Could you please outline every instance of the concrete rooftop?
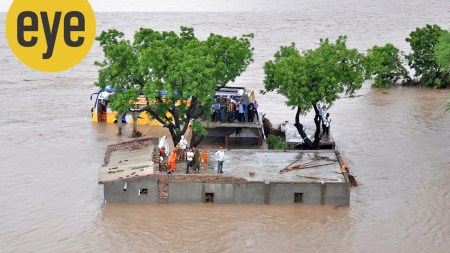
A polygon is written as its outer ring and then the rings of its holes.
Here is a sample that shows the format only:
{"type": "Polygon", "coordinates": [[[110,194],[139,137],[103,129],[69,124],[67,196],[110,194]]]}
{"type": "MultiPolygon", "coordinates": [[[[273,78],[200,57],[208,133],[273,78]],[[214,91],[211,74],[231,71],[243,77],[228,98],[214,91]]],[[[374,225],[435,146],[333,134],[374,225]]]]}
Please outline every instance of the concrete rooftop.
{"type": "Polygon", "coordinates": [[[110,156],[109,161],[106,166],[100,167],[99,172],[99,182],[104,182],[111,181],[133,177],[151,175],[154,173],[152,157],[153,145],[150,145],[141,149],[136,149],[128,148],[111,152],[110,156]]]}
{"type": "MultiPolygon", "coordinates": [[[[277,151],[269,150],[239,149],[225,150],[225,158],[222,176],[242,178],[250,182],[305,182],[346,183],[343,175],[339,174],[340,168],[337,155],[334,150],[319,150],[315,151],[301,150],[277,151]],[[256,173],[253,177],[249,173],[252,169],[256,173]]],[[[125,148],[111,151],[108,162],[99,169],[99,183],[151,175],[160,172],[153,169],[158,167],[153,165],[152,157],[153,145],[149,145],[140,149],[130,148],[125,148]]],[[[201,165],[200,176],[211,175],[217,175],[217,161],[214,154],[217,150],[207,150],[209,163],[201,165]]],[[[176,164],[176,169],[175,174],[186,174],[186,162],[181,161],[176,164]]],[[[191,176],[197,176],[195,173],[191,176]]]]}
{"type": "MultiPolygon", "coordinates": [[[[244,178],[248,181],[293,182],[329,182],[344,183],[345,180],[342,174],[339,174],[340,167],[337,156],[334,150],[304,151],[297,150],[287,151],[259,150],[233,150],[229,151],[225,151],[225,159],[223,167],[224,175],[244,178]],[[250,170],[255,170],[255,176],[248,175],[250,170]]],[[[202,169],[209,174],[216,173],[217,163],[215,155],[215,151],[210,151],[208,156],[209,164],[202,169]]]]}

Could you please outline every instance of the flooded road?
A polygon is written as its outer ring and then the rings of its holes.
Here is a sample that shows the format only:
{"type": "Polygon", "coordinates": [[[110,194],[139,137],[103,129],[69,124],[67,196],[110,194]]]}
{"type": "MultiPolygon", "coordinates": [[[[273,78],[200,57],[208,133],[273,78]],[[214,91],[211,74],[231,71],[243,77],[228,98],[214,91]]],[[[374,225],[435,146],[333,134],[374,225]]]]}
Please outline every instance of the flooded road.
{"type": "MultiPolygon", "coordinates": [[[[361,186],[351,190],[350,207],[330,206],[176,205],[163,206],[103,204],[102,187],[97,184],[98,171],[107,145],[127,139],[132,127],[127,125],[125,137],[117,137],[115,125],[90,123],[90,95],[95,90],[96,68],[92,63],[102,56],[97,43],[86,59],[73,69],[60,73],[39,73],[21,65],[11,53],[4,37],[5,14],[2,13],[0,49],[0,110],[3,114],[0,118],[0,224],[0,252],[283,252],[446,252],[450,245],[450,114],[443,113],[450,91],[415,88],[395,88],[387,90],[373,90],[366,83],[355,98],[342,98],[329,111],[333,118],[331,132],[361,186]]],[[[97,13],[98,31],[113,27],[124,30],[130,38],[133,31],[144,25],[158,29],[176,29],[182,25],[194,26],[199,37],[206,37],[211,32],[232,35],[254,32],[255,61],[236,83],[258,90],[263,88],[262,64],[281,46],[294,41],[303,49],[314,47],[320,37],[335,37],[339,34],[348,34],[348,44],[362,50],[376,44],[391,42],[403,50],[409,49],[404,39],[415,27],[434,22],[446,28],[450,27],[450,4],[446,1],[400,1],[392,5],[388,0],[375,3],[367,1],[319,1],[312,3],[306,2],[292,12],[236,13],[97,13]],[[420,5],[420,15],[415,15],[420,5]]],[[[273,94],[258,95],[261,109],[272,122],[278,124],[285,120],[293,121],[295,112],[285,107],[283,97],[273,94]]],[[[160,130],[141,126],[144,135],[162,135],[160,130]]],[[[313,123],[310,116],[304,123],[313,123]]]]}

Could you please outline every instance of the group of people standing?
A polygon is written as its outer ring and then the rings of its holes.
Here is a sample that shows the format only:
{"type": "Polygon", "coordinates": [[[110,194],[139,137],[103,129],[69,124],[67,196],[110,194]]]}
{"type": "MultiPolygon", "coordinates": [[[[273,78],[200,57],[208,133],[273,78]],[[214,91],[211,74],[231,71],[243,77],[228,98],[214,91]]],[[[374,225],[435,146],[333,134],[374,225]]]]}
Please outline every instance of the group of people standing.
{"type": "MultiPolygon", "coordinates": [[[[173,174],[176,169],[176,163],[179,161],[186,161],[186,174],[190,174],[192,173],[197,174],[200,172],[201,156],[200,150],[196,147],[191,148],[187,148],[188,146],[187,140],[182,135],[180,141],[174,149],[169,153],[171,154],[167,156],[168,150],[165,144],[166,144],[166,135],[161,140],[159,145],[160,151],[160,166],[160,170],[163,170],[164,165],[168,166],[167,170],[167,174],[173,174]],[[168,156],[167,163],[165,161],[168,156]]],[[[218,162],[217,173],[222,175],[223,171],[224,153],[222,146],[215,154],[218,162]]]]}
{"type": "Polygon", "coordinates": [[[235,96],[221,97],[217,98],[214,105],[214,109],[212,117],[212,120],[216,122],[222,122],[226,121],[230,122],[254,122],[256,116],[256,120],[259,121],[258,109],[259,105],[256,99],[252,102],[246,94],[243,94],[239,100],[235,100],[235,96]]]}
{"type": "MultiPolygon", "coordinates": [[[[199,173],[200,171],[201,155],[199,149],[195,147],[187,149],[188,143],[184,136],[181,136],[181,139],[177,145],[172,151],[168,157],[167,164],[169,167],[168,174],[172,174],[175,172],[176,166],[175,166],[178,161],[186,161],[186,174],[191,174],[191,172],[195,173],[199,173]]],[[[163,163],[166,159],[166,148],[162,147],[160,149],[160,156],[163,163]]]]}

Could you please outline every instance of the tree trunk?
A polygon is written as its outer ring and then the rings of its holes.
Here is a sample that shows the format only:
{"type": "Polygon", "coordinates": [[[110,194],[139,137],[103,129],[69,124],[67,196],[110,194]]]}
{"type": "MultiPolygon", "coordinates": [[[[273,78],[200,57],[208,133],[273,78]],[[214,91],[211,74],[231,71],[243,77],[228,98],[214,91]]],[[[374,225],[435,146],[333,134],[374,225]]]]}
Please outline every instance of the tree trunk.
{"type": "Polygon", "coordinates": [[[118,131],[117,136],[122,136],[122,126],[123,128],[122,119],[124,114],[120,114],[118,117],[117,122],[118,131]]]}
{"type": "Polygon", "coordinates": [[[315,135],[315,139],[313,143],[304,131],[303,126],[300,122],[300,118],[301,110],[298,106],[295,118],[295,123],[294,125],[299,133],[308,149],[319,149],[320,147],[319,143],[320,141],[320,117],[318,114],[318,110],[316,106],[315,104],[314,107],[316,114],[314,119],[316,127],[315,135]]]}
{"type": "Polygon", "coordinates": [[[137,132],[137,122],[138,114],[137,112],[133,112],[132,114],[133,116],[133,132],[137,132]]]}
{"type": "Polygon", "coordinates": [[[174,146],[176,146],[179,142],[181,139],[181,135],[177,135],[173,136],[172,134],[172,138],[174,146]]]}
{"type": "Polygon", "coordinates": [[[315,113],[314,121],[316,126],[315,134],[314,137],[315,137],[314,141],[314,145],[318,148],[320,148],[320,144],[319,143],[321,139],[320,137],[321,129],[320,131],[321,126],[322,118],[321,118],[317,107],[315,102],[315,104],[313,104],[313,106],[315,113]]]}
{"type": "Polygon", "coordinates": [[[194,132],[192,132],[192,134],[190,146],[192,149],[192,147],[196,147],[204,140],[205,136],[197,134],[194,132]]]}
{"type": "Polygon", "coordinates": [[[140,112],[132,112],[133,122],[133,128],[132,137],[141,137],[142,135],[142,133],[137,130],[137,122],[138,114],[139,116],[140,112]]]}

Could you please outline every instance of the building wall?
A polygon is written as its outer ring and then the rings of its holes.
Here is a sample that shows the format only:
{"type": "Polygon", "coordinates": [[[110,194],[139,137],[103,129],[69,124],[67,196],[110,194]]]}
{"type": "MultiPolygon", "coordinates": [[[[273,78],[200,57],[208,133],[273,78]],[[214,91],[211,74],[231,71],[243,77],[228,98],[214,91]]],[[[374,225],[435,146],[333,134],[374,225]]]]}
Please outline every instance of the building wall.
{"type": "Polygon", "coordinates": [[[321,204],[321,183],[271,183],[271,189],[270,204],[294,204],[295,194],[302,194],[302,203],[307,204],[314,205],[321,204]]]}
{"type": "Polygon", "coordinates": [[[235,196],[234,203],[239,204],[264,204],[266,199],[265,194],[265,184],[261,182],[261,183],[236,184],[234,188],[235,196]]]}
{"type": "MultiPolygon", "coordinates": [[[[200,203],[205,203],[207,194],[213,194],[214,204],[262,204],[283,205],[296,203],[314,205],[324,204],[337,205],[349,205],[350,201],[350,186],[345,183],[300,183],[268,182],[232,183],[213,183],[169,182],[167,189],[167,203],[191,204],[200,203]]],[[[159,192],[157,175],[149,177],[132,179],[128,181],[126,191],[124,191],[124,187],[125,181],[118,181],[105,183],[104,187],[105,201],[108,203],[158,203],[159,192]],[[139,189],[147,189],[147,194],[139,194],[139,189]]]]}
{"type": "Polygon", "coordinates": [[[207,193],[214,193],[214,204],[271,204],[275,205],[294,204],[296,200],[300,204],[318,205],[320,204],[343,205],[349,205],[350,197],[349,186],[345,184],[327,183],[329,184],[313,183],[270,183],[259,182],[255,183],[233,184],[197,183],[170,183],[168,193],[168,203],[182,203],[186,204],[195,203],[205,203],[205,198],[207,193]],[[295,199],[296,194],[300,194],[300,198],[295,199]]]}
{"type": "Polygon", "coordinates": [[[350,203],[350,185],[348,184],[344,184],[328,183],[330,184],[325,184],[325,188],[323,191],[324,199],[323,204],[336,205],[349,205],[350,203]]]}
{"type": "Polygon", "coordinates": [[[169,183],[168,188],[168,203],[170,204],[179,203],[183,204],[200,203],[204,203],[204,196],[203,183],[169,183]]]}
{"type": "Polygon", "coordinates": [[[158,203],[158,180],[157,176],[150,176],[150,177],[130,179],[126,181],[125,180],[109,182],[104,183],[104,199],[106,203],[158,203]],[[139,194],[142,189],[147,189],[147,194],[139,194]]]}

